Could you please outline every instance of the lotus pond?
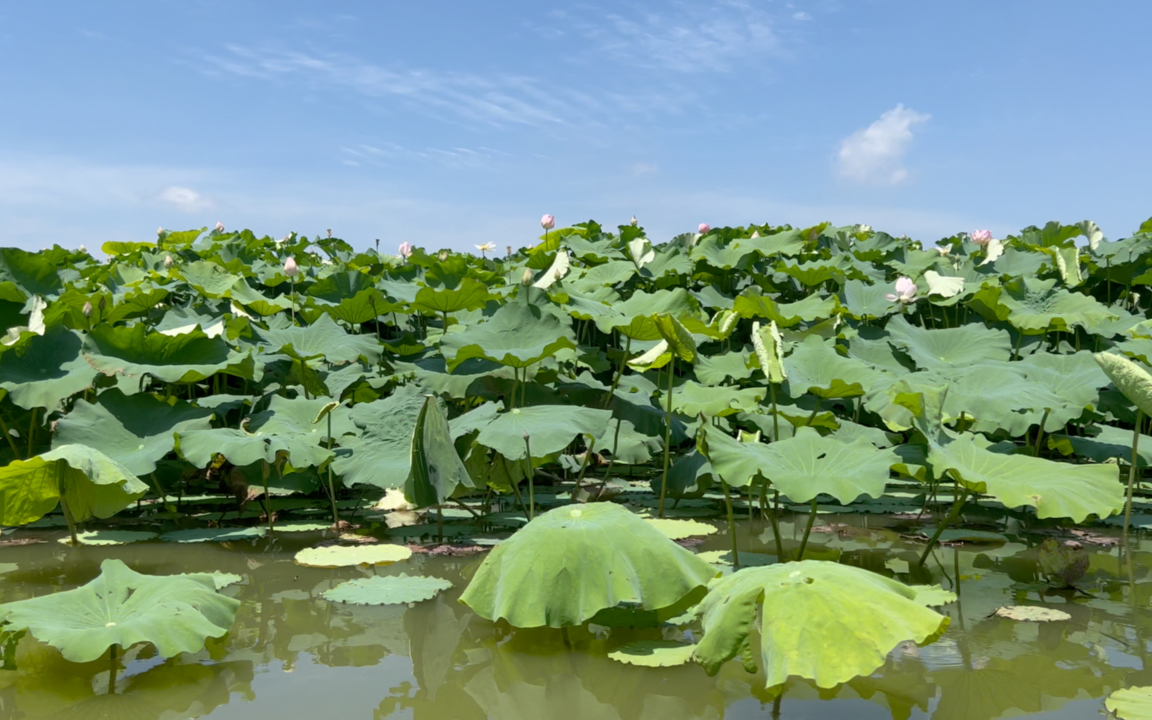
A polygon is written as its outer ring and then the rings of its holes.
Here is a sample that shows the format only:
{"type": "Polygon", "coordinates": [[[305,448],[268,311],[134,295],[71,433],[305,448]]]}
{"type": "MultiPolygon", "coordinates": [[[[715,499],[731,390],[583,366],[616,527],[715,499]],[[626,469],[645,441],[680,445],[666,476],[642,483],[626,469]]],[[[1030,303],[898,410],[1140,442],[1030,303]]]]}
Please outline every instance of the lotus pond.
{"type": "Polygon", "coordinates": [[[947,238],[934,248],[859,226],[706,228],[655,246],[634,223],[611,232],[592,222],[545,232],[536,245],[495,258],[401,246],[400,256],[357,250],[337,238],[260,238],[247,231],[160,232],[154,242],[105,244],[103,261],[80,249],[0,250],[0,718],[305,716],[339,712],[355,717],[861,718],[1150,717],[1152,678],[1145,677],[1152,555],[1142,535],[1152,516],[1141,482],[1151,456],[1152,220],[1130,237],[1111,241],[1093,224],[1035,226],[999,241],[984,231],[947,238]]]}

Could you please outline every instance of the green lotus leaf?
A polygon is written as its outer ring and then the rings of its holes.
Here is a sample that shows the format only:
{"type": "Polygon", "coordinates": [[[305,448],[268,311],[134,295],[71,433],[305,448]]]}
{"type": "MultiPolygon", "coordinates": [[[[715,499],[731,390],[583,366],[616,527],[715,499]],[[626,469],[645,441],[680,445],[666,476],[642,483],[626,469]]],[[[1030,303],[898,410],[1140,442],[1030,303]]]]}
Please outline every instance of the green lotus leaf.
{"type": "Polygon", "coordinates": [[[745,668],[753,672],[756,665],[750,643],[760,610],[760,657],[768,688],[779,686],[792,676],[813,680],[820,688],[831,688],[861,675],[868,675],[883,664],[888,653],[902,642],[912,641],[922,645],[935,639],[947,628],[950,620],[917,602],[917,591],[896,581],[859,568],[826,561],[805,561],[744,569],[711,583],[702,605],[703,635],[693,655],[711,676],[716,674],[724,663],[743,652],[745,668]]]}
{"type": "Polygon", "coordinates": [[[671,607],[706,585],[718,572],[622,506],[606,503],[595,503],[577,507],[559,507],[538,516],[488,554],[460,599],[481,616],[493,621],[504,619],[514,627],[566,627],[584,624],[599,612],[626,603],[638,605],[639,609],[654,611],[671,607]]]}
{"type": "Polygon", "coordinates": [[[405,546],[389,544],[378,545],[330,546],[301,550],[293,557],[296,564],[308,567],[326,568],[385,565],[406,560],[411,557],[412,551],[405,546]]]}
{"type": "Polygon", "coordinates": [[[212,412],[172,398],[165,400],[150,394],[125,395],[118,389],[112,388],[101,393],[94,404],[79,399],[70,412],[58,421],[53,446],[80,444],[94,448],[116,461],[139,477],[156,471],[156,463],[173,450],[175,443],[174,432],[210,429],[212,412]]]}
{"type": "MultiPolygon", "coordinates": [[[[289,399],[278,395],[273,395],[266,410],[251,415],[250,432],[259,435],[274,435],[297,442],[319,445],[327,442],[329,422],[317,416],[333,401],[330,397],[300,398],[289,399]]],[[[353,421],[351,410],[342,404],[330,410],[332,439],[337,440],[343,435],[357,433],[357,428],[353,421]]]]}
{"type": "Polygon", "coordinates": [[[921,604],[928,607],[937,607],[953,603],[957,601],[958,597],[956,593],[944,589],[939,585],[917,585],[910,588],[916,592],[916,601],[921,604]]]}
{"type": "Polygon", "coordinates": [[[218,372],[251,376],[251,370],[244,370],[242,363],[251,361],[247,354],[233,350],[221,337],[209,338],[200,329],[174,337],[151,331],[143,324],[128,326],[101,325],[92,328],[85,341],[84,355],[90,365],[106,375],[121,375],[136,379],[147,374],[165,382],[174,383],[198,382],[218,372]]]}
{"type": "Polygon", "coordinates": [[[752,355],[745,351],[734,351],[724,352],[712,356],[700,355],[694,368],[696,377],[702,384],[716,386],[721,385],[727,380],[741,380],[750,378],[754,369],[748,365],[752,355]]]}
{"type": "Polygon", "coordinates": [[[650,370],[656,370],[665,366],[672,360],[673,355],[666,340],[660,340],[657,344],[645,352],[627,361],[628,366],[633,368],[642,372],[646,372],[650,370]]]}
{"type": "Polygon", "coordinates": [[[210,578],[192,576],[151,576],[132,571],[121,560],[107,559],[101,565],[101,574],[93,581],[79,588],[0,605],[0,622],[8,622],[12,628],[27,629],[34,637],[59,649],[64,658],[72,662],[90,662],[99,658],[113,645],[126,649],[140,642],[151,643],[162,658],[203,649],[207,637],[218,638],[226,634],[233,622],[240,601],[219,594],[210,578]]]}
{"type": "MultiPolygon", "coordinates": [[[[254,434],[242,429],[230,428],[215,428],[204,430],[187,430],[176,433],[176,451],[186,460],[197,468],[207,468],[218,454],[223,456],[232,464],[239,467],[261,462],[275,463],[279,454],[290,456],[292,448],[288,438],[272,435],[254,434]]],[[[322,461],[332,456],[327,450],[307,445],[304,449],[303,457],[322,461]]]]}
{"type": "Polygon", "coordinates": [[[402,386],[388,397],[369,403],[360,403],[351,409],[351,419],[360,429],[355,435],[347,435],[340,439],[342,450],[333,462],[333,471],[340,475],[346,485],[364,484],[384,488],[401,488],[411,473],[411,457],[414,429],[425,402],[425,396],[417,386],[402,386]]]}
{"type": "Polygon", "coordinates": [[[405,497],[417,507],[427,507],[442,504],[461,488],[475,489],[475,485],[454,447],[446,414],[438,399],[433,396],[427,396],[417,418],[411,441],[410,471],[404,486],[405,497]]]}
{"type": "Polygon", "coordinates": [[[868,320],[877,319],[893,313],[898,308],[898,303],[887,300],[886,295],[890,293],[889,286],[878,284],[868,284],[860,280],[853,279],[846,282],[843,291],[842,303],[849,315],[859,320],[868,320]]]}
{"type": "Polygon", "coordinates": [[[1105,708],[1121,720],[1152,720],[1152,687],[1131,687],[1118,690],[1109,695],[1105,702],[1105,708]]]}
{"type": "Polygon", "coordinates": [[[661,441],[657,438],[638,432],[632,422],[625,420],[621,420],[619,433],[616,432],[616,423],[610,423],[603,434],[594,441],[594,451],[606,455],[611,455],[615,448],[614,462],[630,465],[640,465],[648,462],[661,448],[661,441]]]}
{"type": "Polygon", "coordinates": [[[51,298],[59,294],[64,286],[59,270],[67,264],[67,251],[55,245],[52,249],[38,252],[30,252],[13,247],[0,248],[0,299],[15,302],[24,302],[30,295],[38,295],[51,298]]]}
{"type": "Polygon", "coordinates": [[[803,322],[814,322],[832,317],[840,306],[835,296],[822,297],[819,293],[814,293],[797,302],[789,303],[778,303],[774,300],[760,294],[759,288],[752,287],[746,290],[736,297],[733,308],[735,312],[744,318],[763,318],[775,322],[781,327],[788,328],[803,322]]]}
{"type": "Polygon", "coordinates": [[[1011,339],[1007,331],[990,329],[982,325],[970,324],[954,328],[926,330],[912,326],[901,316],[896,316],[889,321],[886,328],[889,334],[889,342],[909,355],[919,368],[934,369],[945,367],[967,367],[989,361],[1006,362],[1012,357],[1011,339]]]}
{"type": "Polygon", "coordinates": [[[852,397],[864,394],[882,374],[862,361],[840,356],[834,348],[826,344],[820,337],[813,335],[804,339],[784,361],[788,382],[789,392],[792,398],[799,398],[807,392],[825,399],[852,397]]]}
{"type": "Polygon", "coordinates": [[[245,541],[264,537],[267,533],[267,528],[263,526],[255,526],[243,528],[196,528],[174,531],[163,534],[160,539],[165,542],[181,543],[222,542],[245,541]]]}
{"type": "Polygon", "coordinates": [[[750,411],[759,407],[761,400],[766,396],[768,391],[762,387],[740,389],[733,387],[713,387],[690,381],[686,381],[673,390],[673,411],[692,417],[702,413],[710,417],[726,416],[742,411],[750,411]]]}
{"type": "Polygon", "coordinates": [[[618,662],[643,667],[671,667],[685,664],[691,660],[696,646],[691,644],[684,644],[668,641],[645,640],[628,643],[617,650],[608,654],[609,658],[618,662]]]}
{"type": "Polygon", "coordinates": [[[685,362],[693,362],[697,356],[695,340],[685,327],[675,318],[667,314],[655,314],[651,316],[661,336],[668,345],[669,349],[681,360],[685,362]]]}
{"type": "Polygon", "coordinates": [[[15,404],[25,409],[42,408],[55,410],[64,399],[90,388],[97,373],[85,360],[81,352],[83,341],[79,333],[58,327],[49,330],[43,335],[31,334],[21,339],[0,355],[0,389],[6,390],[15,404]]]}
{"type": "MultiPolygon", "coordinates": [[[[1131,448],[1133,440],[1132,430],[1099,424],[1086,429],[1092,434],[1088,436],[1077,436],[1058,434],[1048,436],[1047,443],[1049,449],[1056,450],[1066,456],[1074,456],[1099,463],[1115,459],[1119,459],[1126,463],[1131,462],[1131,448]]],[[[1137,463],[1138,467],[1152,467],[1152,436],[1141,434],[1138,447],[1137,463]]]]}
{"type": "Polygon", "coordinates": [[[1152,418],[1152,376],[1137,364],[1128,358],[1110,353],[1098,353],[1094,357],[1100,367],[1120,392],[1147,416],[1152,418]]]}
{"type": "Polygon", "coordinates": [[[0,469],[0,525],[23,525],[41,518],[52,510],[63,500],[75,521],[80,522],[92,517],[107,518],[126,508],[146,493],[149,488],[125,467],[97,450],[81,445],[65,445],[26,460],[17,460],[0,469]]]}
{"type": "Polygon", "coordinates": [[[902,461],[894,451],[879,449],[862,438],[850,443],[820,435],[816,430],[806,427],[797,428],[795,437],[768,444],[740,442],[711,426],[705,426],[707,454],[714,471],[729,485],[743,488],[757,476],[767,479],[774,488],[796,503],[808,502],[820,494],[831,495],[844,505],[853,502],[863,496],[878,498],[883,496],[891,467],[902,461]]]}
{"type": "Polygon", "coordinates": [[[790,260],[779,263],[777,267],[778,271],[795,278],[806,287],[814,287],[832,280],[842,284],[845,280],[846,276],[852,265],[851,257],[846,255],[839,255],[829,259],[821,258],[813,260],[797,262],[790,260]]]}
{"type": "Polygon", "coordinates": [[[490,423],[481,429],[476,438],[476,443],[495,450],[510,460],[521,460],[527,456],[525,435],[529,436],[532,454],[537,458],[560,452],[579,436],[600,437],[606,430],[612,415],[611,411],[575,406],[560,406],[545,405],[514,409],[499,415],[490,423]]]}
{"type": "Polygon", "coordinates": [[[349,334],[327,315],[323,315],[312,324],[304,327],[294,326],[259,331],[260,341],[271,352],[284,352],[289,347],[300,357],[306,359],[321,357],[330,363],[338,365],[349,363],[361,358],[369,364],[377,364],[382,353],[381,347],[373,336],[349,334]]]}
{"type": "MultiPolygon", "coordinates": [[[[157,537],[157,533],[125,530],[95,530],[86,532],[77,532],[77,539],[80,545],[106,546],[127,544],[155,539],[157,537]]],[[[58,542],[65,544],[71,544],[71,537],[58,538],[58,542]]]]}
{"type": "Polygon", "coordinates": [[[576,349],[575,337],[570,327],[564,324],[554,315],[541,312],[538,307],[517,303],[502,305],[488,321],[475,324],[462,331],[443,335],[441,348],[450,372],[468,358],[485,358],[511,367],[522,368],[532,365],[564,348],[576,349]]]}
{"type": "Polygon", "coordinates": [[[717,528],[712,525],[694,520],[659,518],[645,518],[645,522],[655,528],[662,534],[672,540],[679,540],[691,537],[711,535],[717,533],[717,528]]]}
{"type": "Polygon", "coordinates": [[[1111,464],[1066,464],[1024,455],[1006,455],[989,450],[977,436],[966,434],[930,449],[927,460],[938,477],[948,471],[959,483],[976,492],[992,494],[1008,508],[1027,506],[1035,507],[1038,518],[1069,518],[1078,523],[1083,522],[1090,514],[1103,518],[1120,511],[1124,504],[1123,486],[1119,482],[1119,467],[1111,464]]]}
{"type": "Polygon", "coordinates": [[[1117,315],[1093,298],[1083,294],[1056,287],[1058,281],[1054,279],[1043,280],[1033,277],[1022,277],[1011,281],[999,289],[998,304],[1007,311],[1000,319],[1005,319],[1024,334],[1041,334],[1054,330],[1065,332],[1080,326],[1091,332],[1098,324],[1106,322],[1117,315]]]}
{"type": "Polygon", "coordinates": [[[429,287],[421,288],[416,294],[412,306],[415,310],[438,315],[466,310],[482,309],[491,298],[486,285],[472,278],[465,278],[460,284],[453,289],[443,289],[437,290],[429,287]]]}
{"type": "Polygon", "coordinates": [[[410,576],[402,573],[395,576],[377,576],[353,580],[341,583],[323,593],[324,599],[334,602],[369,605],[408,604],[430,600],[442,591],[453,586],[450,581],[434,577],[410,576]]]}
{"type": "Polygon", "coordinates": [[[609,304],[601,303],[602,309],[596,308],[595,315],[587,319],[593,319],[600,332],[608,333],[615,329],[625,336],[634,340],[649,341],[662,339],[652,315],[666,315],[680,317],[696,312],[698,305],[689,292],[683,288],[673,288],[652,293],[637,290],[626,300],[609,304]]]}

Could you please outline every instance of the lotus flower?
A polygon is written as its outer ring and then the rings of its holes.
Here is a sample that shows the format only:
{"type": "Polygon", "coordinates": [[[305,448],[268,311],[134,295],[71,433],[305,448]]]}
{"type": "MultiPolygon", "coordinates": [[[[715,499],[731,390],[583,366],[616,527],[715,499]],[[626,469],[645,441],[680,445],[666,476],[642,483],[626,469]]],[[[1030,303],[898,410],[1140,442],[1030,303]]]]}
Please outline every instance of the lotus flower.
{"type": "Polygon", "coordinates": [[[630,221],[630,223],[632,227],[636,227],[638,226],[638,222],[637,217],[633,215],[630,221]]]}
{"type": "Polygon", "coordinates": [[[940,255],[945,256],[949,255],[952,249],[951,245],[944,244],[940,244],[935,247],[935,249],[940,255]]]}
{"type": "Polygon", "coordinates": [[[413,251],[413,247],[411,243],[407,242],[404,242],[399,245],[398,250],[400,257],[405,258],[410,257],[413,251]]]}
{"type": "Polygon", "coordinates": [[[993,239],[992,233],[988,230],[984,229],[985,230],[976,230],[969,233],[969,238],[974,244],[982,246],[989,244],[993,239]]]}
{"type": "Polygon", "coordinates": [[[295,258],[290,256],[285,262],[284,269],[286,275],[291,278],[295,278],[299,273],[299,268],[295,258]]]}
{"type": "Polygon", "coordinates": [[[474,246],[481,252],[483,258],[486,252],[496,250],[496,246],[494,242],[489,242],[479,245],[474,246]]]}
{"type": "Polygon", "coordinates": [[[890,302],[910,303],[915,300],[917,292],[917,287],[914,281],[907,277],[902,276],[897,279],[895,286],[896,294],[888,294],[884,297],[890,302]]]}
{"type": "Polygon", "coordinates": [[[224,231],[224,227],[222,223],[218,221],[216,224],[215,228],[217,232],[222,232],[224,231]]]}
{"type": "Polygon", "coordinates": [[[174,261],[170,254],[166,256],[163,262],[165,269],[170,269],[174,266],[174,261]]]}
{"type": "Polygon", "coordinates": [[[540,223],[543,229],[547,231],[553,229],[555,225],[555,219],[553,215],[549,214],[546,214],[542,216],[540,223]]]}
{"type": "Polygon", "coordinates": [[[438,259],[442,262],[448,259],[448,252],[442,250],[438,255],[438,259]]]}
{"type": "Polygon", "coordinates": [[[166,233],[165,232],[164,228],[161,226],[160,228],[159,226],[157,232],[158,236],[162,236],[166,233]]]}
{"type": "Polygon", "coordinates": [[[706,223],[701,223],[698,227],[698,233],[701,235],[707,234],[711,229],[710,225],[706,223]]]}
{"type": "Polygon", "coordinates": [[[93,311],[93,307],[90,301],[85,303],[82,309],[82,314],[87,318],[91,317],[93,311]]]}
{"type": "Polygon", "coordinates": [[[79,252],[82,253],[86,254],[87,250],[85,245],[81,244],[79,247],[79,252]]]}
{"type": "Polygon", "coordinates": [[[755,239],[760,237],[760,235],[758,231],[754,231],[752,235],[751,234],[750,239],[755,239]]]}

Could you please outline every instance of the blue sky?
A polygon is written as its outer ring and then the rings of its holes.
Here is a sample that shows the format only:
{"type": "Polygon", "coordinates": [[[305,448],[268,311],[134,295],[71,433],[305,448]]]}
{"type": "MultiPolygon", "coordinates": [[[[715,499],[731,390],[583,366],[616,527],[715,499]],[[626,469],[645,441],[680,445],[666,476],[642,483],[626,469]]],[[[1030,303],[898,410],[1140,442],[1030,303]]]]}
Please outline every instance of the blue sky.
{"type": "Polygon", "coordinates": [[[33,247],[151,238],[157,226],[179,229],[222,223],[273,235],[332,232],[363,248],[379,237],[382,250],[402,242],[462,249],[487,241],[518,246],[535,240],[541,213],[554,213],[560,226],[592,218],[611,226],[634,215],[660,241],[699,224],[857,222],[930,241],[952,233],[987,227],[999,237],[1029,224],[1093,219],[1111,239],[1127,236],[1152,212],[1152,46],[1146,41],[1152,6],[1144,0],[1093,3],[1046,0],[931,2],[884,0],[686,0],[682,2],[261,2],[164,0],[145,2],[5,3],[0,14],[0,244],[33,247]]]}

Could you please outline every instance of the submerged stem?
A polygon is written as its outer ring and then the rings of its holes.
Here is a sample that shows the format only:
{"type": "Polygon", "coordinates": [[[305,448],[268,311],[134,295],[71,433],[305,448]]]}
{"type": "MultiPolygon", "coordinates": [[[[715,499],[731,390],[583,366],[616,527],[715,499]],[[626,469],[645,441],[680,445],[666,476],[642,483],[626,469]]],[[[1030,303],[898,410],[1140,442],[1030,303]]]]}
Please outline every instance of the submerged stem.
{"type": "Polygon", "coordinates": [[[950,524],[954,523],[959,516],[962,508],[970,492],[968,488],[964,488],[954,504],[948,515],[937,528],[933,536],[929,541],[918,563],[918,566],[923,566],[936,543],[943,532],[950,524]]]}

